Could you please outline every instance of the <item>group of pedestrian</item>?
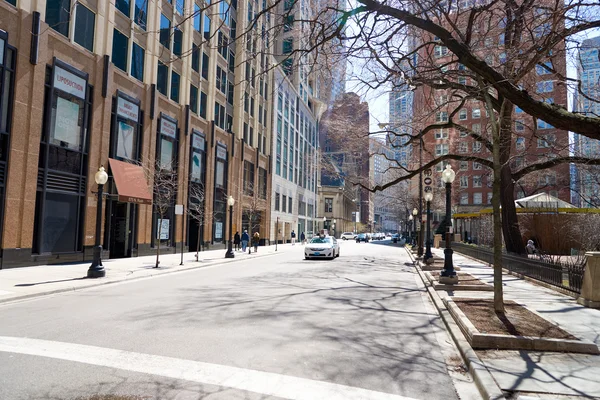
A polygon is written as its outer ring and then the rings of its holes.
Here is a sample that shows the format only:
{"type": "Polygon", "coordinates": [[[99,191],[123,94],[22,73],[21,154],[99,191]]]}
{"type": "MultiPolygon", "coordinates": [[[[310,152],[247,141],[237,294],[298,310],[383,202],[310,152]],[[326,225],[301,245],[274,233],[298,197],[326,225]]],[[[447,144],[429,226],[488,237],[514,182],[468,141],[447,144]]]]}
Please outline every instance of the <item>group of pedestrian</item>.
{"type": "MultiPolygon", "coordinates": [[[[293,229],[290,235],[292,245],[295,245],[296,241],[296,234],[294,230],[293,229]]],[[[306,237],[304,232],[301,232],[300,237],[301,243],[304,244],[305,244],[306,241],[306,237]]]]}
{"type": "Polygon", "coordinates": [[[247,230],[244,230],[241,235],[237,231],[234,236],[234,245],[236,251],[240,250],[244,253],[250,244],[254,247],[254,251],[257,252],[260,240],[260,236],[258,232],[255,232],[252,237],[252,242],[250,242],[250,237],[247,230]]]}

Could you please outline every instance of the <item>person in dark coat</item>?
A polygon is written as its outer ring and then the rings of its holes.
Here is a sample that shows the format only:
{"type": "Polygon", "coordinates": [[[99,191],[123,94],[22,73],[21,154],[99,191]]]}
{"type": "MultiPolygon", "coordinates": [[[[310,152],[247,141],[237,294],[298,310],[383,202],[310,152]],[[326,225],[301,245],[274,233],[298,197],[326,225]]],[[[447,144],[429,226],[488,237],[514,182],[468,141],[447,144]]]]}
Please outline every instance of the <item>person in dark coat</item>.
{"type": "Polygon", "coordinates": [[[236,231],[236,232],[234,236],[234,242],[235,250],[239,250],[241,241],[241,238],[239,232],[236,231]]]}
{"type": "Polygon", "coordinates": [[[304,243],[305,245],[305,238],[306,240],[305,233],[303,232],[301,232],[300,239],[303,245],[304,243]]]}
{"type": "Polygon", "coordinates": [[[254,251],[257,252],[259,243],[260,241],[260,236],[258,232],[255,232],[253,236],[252,243],[253,241],[254,251]]]}
{"type": "Polygon", "coordinates": [[[249,242],[250,238],[246,230],[245,229],[241,236],[241,239],[242,251],[245,252],[249,242]]]}

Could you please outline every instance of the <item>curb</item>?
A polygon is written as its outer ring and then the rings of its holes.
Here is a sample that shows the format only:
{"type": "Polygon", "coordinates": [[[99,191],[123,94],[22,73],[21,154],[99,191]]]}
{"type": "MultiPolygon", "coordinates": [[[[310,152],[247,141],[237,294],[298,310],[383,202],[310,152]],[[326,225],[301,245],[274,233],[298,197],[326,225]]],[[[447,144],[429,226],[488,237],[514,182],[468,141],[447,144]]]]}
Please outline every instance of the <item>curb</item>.
{"type": "MultiPolygon", "coordinates": [[[[146,275],[108,281],[96,281],[97,283],[80,287],[74,287],[58,289],[47,291],[0,299],[0,305],[40,297],[67,292],[73,292],[106,285],[115,284],[139,280],[164,275],[171,274],[204,268],[216,265],[226,264],[241,261],[238,259],[225,259],[221,261],[211,261],[204,264],[176,269],[158,269],[156,272],[146,275]]],[[[269,253],[255,256],[254,258],[266,257],[278,254],[279,253],[269,253]]]]}
{"type": "MultiPolygon", "coordinates": [[[[482,397],[486,400],[505,400],[506,398],[491,374],[477,355],[464,336],[462,332],[444,305],[441,299],[423,274],[416,262],[415,264],[416,270],[424,284],[430,297],[456,345],[465,363],[468,367],[472,377],[482,397]]],[[[413,261],[415,261],[410,252],[407,252],[413,261]]]]}

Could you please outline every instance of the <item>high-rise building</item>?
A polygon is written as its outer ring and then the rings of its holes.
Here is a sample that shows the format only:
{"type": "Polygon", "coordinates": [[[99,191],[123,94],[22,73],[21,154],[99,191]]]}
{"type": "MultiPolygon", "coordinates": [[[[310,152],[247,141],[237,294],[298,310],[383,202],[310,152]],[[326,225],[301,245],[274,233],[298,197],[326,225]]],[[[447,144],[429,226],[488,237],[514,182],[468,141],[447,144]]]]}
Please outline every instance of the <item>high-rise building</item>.
{"type": "MultiPolygon", "coordinates": [[[[355,93],[350,92],[342,95],[325,113],[319,131],[319,141],[322,155],[329,162],[321,167],[326,170],[329,164],[335,165],[335,171],[321,171],[321,176],[328,176],[334,173],[338,173],[345,186],[347,182],[360,183],[369,188],[372,182],[370,168],[369,141],[369,108],[367,102],[362,102],[359,96],[355,93]]],[[[355,198],[356,210],[360,215],[359,222],[372,229],[374,218],[374,209],[372,193],[356,184],[355,189],[355,198]]],[[[324,200],[321,195],[320,201],[324,206],[324,200]]],[[[316,213],[319,215],[324,211],[320,210],[316,213]]]]}
{"type": "MultiPolygon", "coordinates": [[[[400,204],[400,200],[397,195],[397,189],[403,184],[400,183],[383,190],[373,193],[374,213],[374,230],[387,232],[399,230],[400,204]]],[[[374,185],[382,185],[387,183],[394,179],[394,168],[396,163],[394,150],[387,144],[385,139],[381,138],[371,138],[369,144],[370,145],[372,181],[374,185]]]]}
{"type": "MultiPolygon", "coordinates": [[[[577,74],[581,84],[580,90],[585,95],[580,95],[576,92],[574,101],[575,111],[596,117],[600,116],[600,102],[592,100],[600,98],[600,61],[599,57],[600,47],[600,36],[582,41],[579,51],[577,74]]],[[[596,166],[574,165],[573,172],[573,179],[572,202],[580,207],[600,207],[600,168],[596,166]]],[[[591,158],[600,157],[600,141],[576,134],[574,134],[574,144],[573,149],[574,155],[591,158]]]]}
{"type": "MultiPolygon", "coordinates": [[[[419,86],[416,90],[413,105],[413,126],[421,129],[434,124],[442,124],[448,122],[451,115],[460,128],[441,128],[430,131],[423,136],[423,164],[433,159],[450,153],[470,157],[491,160],[491,148],[473,136],[491,137],[491,124],[485,104],[456,86],[477,87],[478,83],[468,69],[457,61],[455,56],[432,35],[425,35],[422,39],[423,43],[430,41],[430,45],[421,47],[418,51],[417,71],[422,74],[430,73],[440,83],[444,78],[455,85],[451,88],[437,89],[430,85],[419,86]],[[467,99],[461,104],[461,96],[467,99]]],[[[511,151],[511,162],[515,172],[525,166],[559,156],[568,155],[568,132],[555,128],[541,119],[534,119],[516,106],[513,113],[515,143],[511,151]]],[[[476,211],[490,206],[492,195],[492,171],[476,160],[450,161],[457,175],[453,193],[461,211],[476,211]]],[[[560,45],[543,62],[548,68],[538,65],[518,83],[538,99],[567,107],[567,87],[555,83],[555,76],[566,76],[566,63],[565,54],[560,45]]],[[[569,164],[562,164],[555,167],[529,174],[515,184],[515,196],[518,198],[541,192],[546,192],[565,201],[570,201],[570,185],[569,164]]],[[[471,39],[470,45],[488,64],[501,69],[507,60],[501,21],[487,23],[490,29],[473,28],[473,32],[484,32],[471,39]]],[[[443,190],[441,175],[445,162],[437,165],[433,174],[440,190],[443,190]]],[[[415,165],[419,163],[418,154],[413,154],[415,165]]]]}
{"type": "Polygon", "coordinates": [[[0,56],[1,92],[0,99],[0,222],[2,267],[91,259],[95,235],[97,201],[94,175],[103,164],[110,177],[104,189],[107,196],[101,201],[104,256],[113,258],[150,254],[159,243],[166,253],[183,244],[194,251],[200,231],[200,242],[224,243],[229,237],[227,196],[234,196],[233,229],[243,227],[249,199],[258,197],[255,226],[263,238],[270,236],[270,186],[271,126],[272,76],[264,71],[272,66],[270,38],[264,34],[273,23],[269,13],[261,13],[269,2],[241,2],[224,0],[213,4],[205,0],[96,2],[87,0],[44,0],[37,2],[0,1],[0,56]],[[159,170],[175,170],[179,186],[165,215],[158,215],[152,180],[147,183],[144,172],[155,170],[155,161],[160,164],[159,170]],[[204,218],[199,222],[175,212],[176,206],[201,202],[204,218]],[[236,37],[242,32],[248,32],[249,41],[236,37]],[[190,200],[192,189],[199,189],[200,195],[190,200]],[[15,70],[19,73],[16,91],[15,70]]]}

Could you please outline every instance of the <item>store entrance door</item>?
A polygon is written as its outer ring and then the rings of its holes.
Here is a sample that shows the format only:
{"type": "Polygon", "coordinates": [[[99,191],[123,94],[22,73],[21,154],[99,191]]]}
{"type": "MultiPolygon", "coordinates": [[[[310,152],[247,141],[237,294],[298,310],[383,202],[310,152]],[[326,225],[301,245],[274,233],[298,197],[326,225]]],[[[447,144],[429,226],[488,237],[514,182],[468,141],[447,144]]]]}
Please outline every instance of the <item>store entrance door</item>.
{"type": "Polygon", "coordinates": [[[110,258],[118,258],[131,257],[132,247],[134,212],[134,205],[130,203],[118,202],[113,202],[111,220],[111,232],[110,236],[111,240],[110,247],[110,258]]]}

